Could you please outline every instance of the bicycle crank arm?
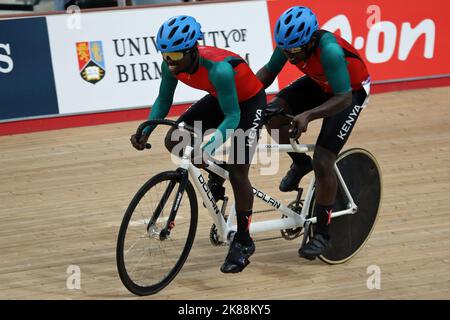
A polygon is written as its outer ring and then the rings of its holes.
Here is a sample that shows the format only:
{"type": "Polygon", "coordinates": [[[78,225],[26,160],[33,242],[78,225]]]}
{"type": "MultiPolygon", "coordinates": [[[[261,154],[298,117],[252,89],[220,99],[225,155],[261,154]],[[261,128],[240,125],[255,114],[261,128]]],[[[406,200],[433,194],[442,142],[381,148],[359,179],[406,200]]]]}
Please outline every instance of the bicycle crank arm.
{"type": "Polygon", "coordinates": [[[310,228],[312,224],[311,221],[306,220],[304,224],[304,233],[301,248],[303,248],[306,244],[308,239],[309,233],[310,228]]]}

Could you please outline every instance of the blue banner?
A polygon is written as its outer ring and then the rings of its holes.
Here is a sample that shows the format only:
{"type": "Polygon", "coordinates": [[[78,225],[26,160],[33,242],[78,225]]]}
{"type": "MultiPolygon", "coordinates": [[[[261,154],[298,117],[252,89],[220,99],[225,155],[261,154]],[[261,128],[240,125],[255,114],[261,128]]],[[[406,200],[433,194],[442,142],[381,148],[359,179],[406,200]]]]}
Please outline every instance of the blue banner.
{"type": "Polygon", "coordinates": [[[17,118],[58,114],[58,108],[57,99],[46,20],[43,16],[39,18],[0,20],[0,121],[17,118]]]}

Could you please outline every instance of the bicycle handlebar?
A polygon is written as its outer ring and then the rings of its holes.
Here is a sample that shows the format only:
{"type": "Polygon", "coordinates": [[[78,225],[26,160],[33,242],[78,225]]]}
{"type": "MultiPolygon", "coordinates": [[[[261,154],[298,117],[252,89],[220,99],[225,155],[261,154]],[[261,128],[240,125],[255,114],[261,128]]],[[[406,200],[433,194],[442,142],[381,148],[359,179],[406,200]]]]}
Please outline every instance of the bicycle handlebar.
{"type": "MultiPolygon", "coordinates": [[[[150,125],[167,125],[173,127],[178,127],[179,129],[186,130],[190,132],[195,134],[194,128],[188,125],[183,122],[177,122],[172,120],[162,119],[156,119],[150,120],[145,121],[139,125],[136,131],[136,137],[138,141],[142,136],[142,132],[144,128],[150,125]]],[[[304,153],[311,150],[309,148],[299,147],[300,143],[297,139],[290,138],[290,143],[294,151],[300,153],[304,153]]],[[[287,114],[283,111],[276,114],[292,119],[294,118],[294,116],[287,114]]],[[[147,143],[145,148],[150,149],[151,145],[147,143]]]]}
{"type": "Polygon", "coordinates": [[[148,120],[144,122],[139,125],[136,131],[136,138],[139,140],[142,136],[142,132],[144,128],[150,125],[167,125],[173,127],[177,127],[181,129],[184,129],[193,133],[195,132],[193,127],[187,125],[183,122],[180,123],[172,120],[162,119],[156,119],[152,120],[148,120]]]}
{"type": "MultiPolygon", "coordinates": [[[[274,116],[281,116],[290,119],[294,119],[294,116],[286,113],[283,108],[277,107],[279,108],[273,109],[266,109],[266,112],[264,116],[264,121],[267,123],[270,118],[274,116]]],[[[290,138],[289,140],[293,150],[299,153],[304,153],[310,151],[311,151],[310,147],[299,147],[300,143],[299,143],[298,139],[296,139],[290,138]]],[[[295,136],[297,132],[297,128],[294,128],[291,134],[295,136]]]]}
{"type": "MultiPolygon", "coordinates": [[[[155,119],[153,120],[148,120],[140,124],[137,129],[135,135],[137,140],[140,140],[142,136],[144,128],[145,128],[150,125],[167,125],[173,127],[177,127],[181,129],[184,129],[193,133],[195,133],[194,128],[185,124],[184,122],[179,123],[175,121],[171,120],[161,119],[155,119]]],[[[146,143],[145,147],[146,149],[150,149],[152,144],[146,143]]]]}

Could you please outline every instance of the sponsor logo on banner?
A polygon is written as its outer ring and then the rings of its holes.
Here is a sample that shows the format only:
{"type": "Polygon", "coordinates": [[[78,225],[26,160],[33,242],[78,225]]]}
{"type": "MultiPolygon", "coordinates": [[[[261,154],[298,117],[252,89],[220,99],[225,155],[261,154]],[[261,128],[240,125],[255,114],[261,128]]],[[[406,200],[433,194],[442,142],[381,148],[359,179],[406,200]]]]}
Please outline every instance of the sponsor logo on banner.
{"type": "Polygon", "coordinates": [[[338,31],[344,39],[353,44],[356,49],[360,50],[365,46],[365,56],[368,62],[373,63],[385,63],[392,59],[398,46],[397,55],[398,61],[405,61],[422,35],[425,39],[423,53],[423,57],[427,59],[432,59],[434,55],[436,27],[433,19],[424,19],[413,27],[408,21],[401,24],[400,28],[397,28],[396,24],[391,21],[380,21],[373,24],[368,31],[367,40],[360,36],[353,38],[352,28],[349,20],[346,15],[342,14],[332,18],[325,23],[322,28],[332,32],[338,31]]]}
{"type": "Polygon", "coordinates": [[[0,73],[9,73],[13,70],[14,64],[13,60],[11,56],[11,50],[9,42],[5,44],[1,43],[0,44],[0,73]]]}
{"type": "MultiPolygon", "coordinates": [[[[420,11],[414,9],[421,5],[419,0],[401,1],[377,0],[362,0],[356,1],[349,7],[339,5],[333,0],[324,0],[320,1],[304,0],[301,4],[312,8],[317,15],[320,27],[341,36],[356,48],[365,62],[371,76],[375,82],[384,81],[400,81],[404,79],[425,78],[450,74],[450,64],[446,63],[450,52],[450,42],[444,31],[449,29],[449,19],[442,13],[450,11],[450,2],[446,0],[435,0],[432,5],[422,6],[420,11]]],[[[289,7],[297,4],[296,0],[273,0],[267,2],[268,6],[272,30],[280,14],[289,7]]],[[[296,67],[287,66],[278,78],[281,87],[285,86],[301,75],[296,67]]]]}
{"type": "MultiPolygon", "coordinates": [[[[66,28],[67,19],[66,15],[53,15],[47,17],[52,58],[58,93],[59,110],[61,114],[66,114],[151,106],[158,96],[162,73],[161,66],[163,59],[156,47],[156,33],[163,22],[172,16],[184,14],[187,6],[178,6],[147,8],[140,10],[120,10],[108,12],[99,11],[83,13],[83,28],[74,30],[66,28]],[[102,62],[95,58],[95,43],[102,58],[102,62]],[[79,98],[79,91],[89,96],[89,100],[79,98]],[[121,21],[121,27],[116,29],[117,21],[121,21]],[[92,66],[96,69],[86,69],[92,66]]],[[[264,1],[243,1],[237,3],[232,7],[226,4],[207,4],[203,6],[187,5],[191,14],[201,23],[205,38],[199,41],[199,45],[216,46],[238,54],[256,71],[267,62],[273,51],[270,34],[267,6],[264,1]],[[247,19],[250,13],[254,19],[247,19]],[[226,18],[231,15],[235,19],[226,18]]],[[[188,86],[180,81],[173,98],[173,104],[187,103],[200,99],[206,92],[188,86]]],[[[277,81],[268,90],[277,91],[277,81]]]]}
{"type": "MultiPolygon", "coordinates": [[[[139,82],[153,80],[159,80],[161,77],[161,70],[159,61],[148,62],[148,57],[155,53],[159,53],[156,47],[156,41],[155,36],[113,39],[112,40],[115,58],[125,60],[136,59],[136,57],[143,57],[140,62],[133,61],[133,63],[115,64],[117,79],[117,83],[139,82]]],[[[203,33],[203,39],[199,41],[199,45],[220,47],[232,51],[232,47],[246,42],[248,30],[245,28],[238,29],[234,28],[227,30],[217,30],[207,31],[203,33]]],[[[250,53],[246,52],[240,55],[250,64],[250,53]]]]}
{"type": "Polygon", "coordinates": [[[154,80],[159,80],[161,77],[161,70],[159,61],[148,61],[151,59],[151,55],[157,54],[156,44],[154,35],[149,37],[142,36],[142,37],[111,39],[114,50],[115,61],[121,62],[115,64],[116,80],[117,83],[122,84],[133,82],[138,82],[154,80]]]}
{"type": "Polygon", "coordinates": [[[85,81],[95,84],[100,81],[104,78],[106,72],[105,67],[105,62],[102,43],[101,41],[92,41],[88,42],[76,42],[76,49],[78,60],[80,75],[85,81]]]}
{"type": "Polygon", "coordinates": [[[45,17],[31,18],[5,19],[0,21],[0,122],[31,117],[38,117],[59,114],[49,43],[48,32],[45,17]]]}

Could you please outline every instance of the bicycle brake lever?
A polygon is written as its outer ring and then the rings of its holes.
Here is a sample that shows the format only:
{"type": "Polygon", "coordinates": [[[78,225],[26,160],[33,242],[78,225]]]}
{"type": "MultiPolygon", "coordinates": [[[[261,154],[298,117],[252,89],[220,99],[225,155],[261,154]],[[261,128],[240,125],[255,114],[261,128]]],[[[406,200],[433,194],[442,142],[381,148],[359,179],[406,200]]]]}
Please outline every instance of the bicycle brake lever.
{"type": "MultiPolygon", "coordinates": [[[[297,135],[298,131],[298,128],[295,127],[291,129],[290,137],[293,138],[297,135]]],[[[294,140],[297,142],[298,144],[298,138],[294,140]]]]}

